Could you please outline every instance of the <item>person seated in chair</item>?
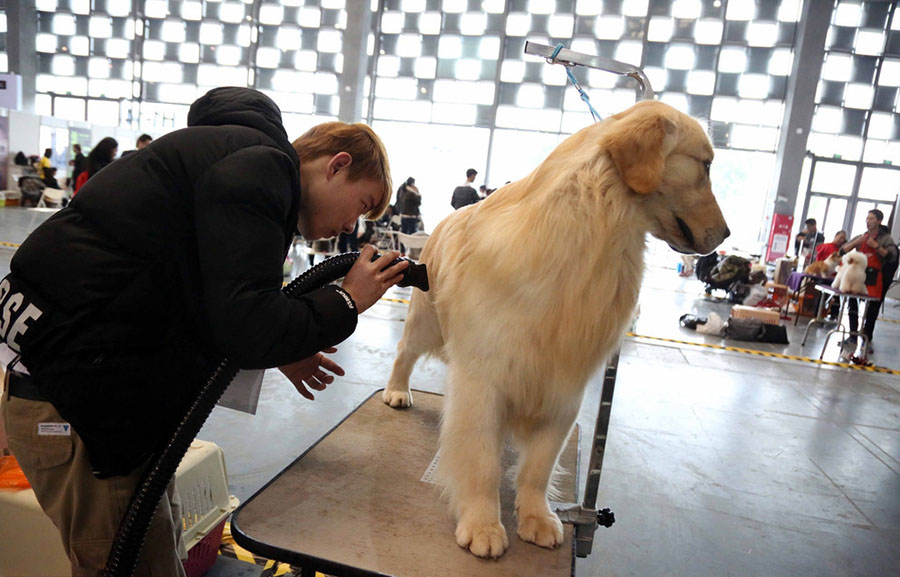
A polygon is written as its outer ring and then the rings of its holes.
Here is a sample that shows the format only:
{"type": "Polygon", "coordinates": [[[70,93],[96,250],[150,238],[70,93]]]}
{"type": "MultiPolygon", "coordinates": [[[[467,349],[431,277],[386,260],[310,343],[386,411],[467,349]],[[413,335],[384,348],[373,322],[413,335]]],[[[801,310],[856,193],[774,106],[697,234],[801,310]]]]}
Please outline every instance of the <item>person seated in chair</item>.
{"type": "Polygon", "coordinates": [[[50,167],[44,169],[45,176],[41,180],[47,187],[57,189],[61,188],[56,178],[57,167],[50,167]]]}

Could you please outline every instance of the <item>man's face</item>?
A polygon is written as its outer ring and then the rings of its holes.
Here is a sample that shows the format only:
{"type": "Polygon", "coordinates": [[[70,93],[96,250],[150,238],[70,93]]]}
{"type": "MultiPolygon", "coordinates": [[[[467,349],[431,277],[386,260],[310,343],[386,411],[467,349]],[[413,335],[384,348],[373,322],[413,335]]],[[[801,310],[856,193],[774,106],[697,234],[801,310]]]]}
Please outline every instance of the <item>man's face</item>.
{"type": "Polygon", "coordinates": [[[342,232],[350,233],[354,230],[358,218],[379,204],[383,190],[381,184],[374,180],[349,181],[347,165],[340,162],[329,162],[316,164],[316,173],[311,176],[302,193],[298,228],[305,239],[310,240],[333,237],[342,232]]]}
{"type": "Polygon", "coordinates": [[[835,245],[839,247],[846,243],[847,238],[845,233],[837,233],[833,241],[835,245]]]}
{"type": "Polygon", "coordinates": [[[866,217],[866,223],[868,231],[875,231],[881,223],[874,214],[868,213],[866,217]]]}
{"type": "Polygon", "coordinates": [[[813,224],[808,224],[807,226],[807,230],[808,234],[813,235],[815,235],[817,231],[817,226],[814,222],[813,224]]]}

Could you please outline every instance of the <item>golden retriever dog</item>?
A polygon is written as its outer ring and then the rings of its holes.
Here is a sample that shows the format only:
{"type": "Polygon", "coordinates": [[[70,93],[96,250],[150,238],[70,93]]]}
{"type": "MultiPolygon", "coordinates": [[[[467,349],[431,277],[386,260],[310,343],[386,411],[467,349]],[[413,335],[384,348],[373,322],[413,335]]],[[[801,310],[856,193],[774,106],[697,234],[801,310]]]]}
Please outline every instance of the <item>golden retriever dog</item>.
{"type": "Polygon", "coordinates": [[[804,269],[804,273],[822,277],[835,275],[837,267],[841,264],[841,256],[836,250],[826,258],[820,261],[813,262],[804,269]]]}
{"type": "Polygon", "coordinates": [[[549,505],[547,494],[555,464],[577,417],[587,381],[619,344],[636,304],[642,279],[645,236],[649,232],[683,253],[710,253],[729,233],[711,189],[709,170],[714,151],[702,127],[693,119],[660,102],[646,101],[568,137],[526,178],[504,186],[484,200],[453,213],[436,227],[419,259],[427,265],[431,291],[414,293],[393,369],[382,399],[392,407],[409,407],[413,402],[408,382],[415,362],[424,353],[436,354],[448,364],[448,380],[440,437],[440,460],[438,472],[457,522],[455,535],[458,544],[480,557],[500,557],[509,543],[499,512],[500,454],[508,435],[519,450],[516,484],[517,533],[522,539],[550,549],[562,544],[562,524],[549,505]]]}

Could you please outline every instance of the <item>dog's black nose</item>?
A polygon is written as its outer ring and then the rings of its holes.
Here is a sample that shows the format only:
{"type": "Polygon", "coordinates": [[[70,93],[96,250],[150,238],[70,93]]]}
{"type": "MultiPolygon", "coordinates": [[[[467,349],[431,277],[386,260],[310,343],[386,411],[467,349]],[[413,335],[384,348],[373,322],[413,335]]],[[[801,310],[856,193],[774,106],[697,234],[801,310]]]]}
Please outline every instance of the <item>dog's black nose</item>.
{"type": "Polygon", "coordinates": [[[724,238],[728,238],[730,235],[730,230],[726,225],[724,238]]]}

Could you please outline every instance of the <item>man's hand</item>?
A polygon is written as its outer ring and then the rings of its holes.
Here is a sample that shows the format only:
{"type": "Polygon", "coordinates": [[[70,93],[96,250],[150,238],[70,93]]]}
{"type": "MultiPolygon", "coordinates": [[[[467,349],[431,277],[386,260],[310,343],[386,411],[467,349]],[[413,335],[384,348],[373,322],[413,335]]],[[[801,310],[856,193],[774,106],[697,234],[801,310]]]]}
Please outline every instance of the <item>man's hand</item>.
{"type": "Polygon", "coordinates": [[[319,391],[324,390],[328,384],[333,383],[334,377],[324,372],[327,370],[339,376],[343,376],[345,372],[339,365],[322,353],[333,353],[337,351],[333,346],[308,358],[278,368],[292,383],[300,394],[311,401],[315,399],[309,388],[319,391]]]}
{"type": "Polygon", "coordinates": [[[874,238],[868,237],[866,241],[866,243],[870,248],[877,249],[879,246],[879,244],[874,238]]]}
{"type": "Polygon", "coordinates": [[[392,266],[387,266],[400,256],[398,252],[392,251],[381,255],[375,262],[370,261],[375,253],[375,248],[367,244],[362,250],[359,257],[343,281],[341,286],[352,298],[356,305],[358,313],[361,314],[381,298],[388,288],[396,284],[402,280],[403,272],[410,265],[406,260],[392,266]]]}

